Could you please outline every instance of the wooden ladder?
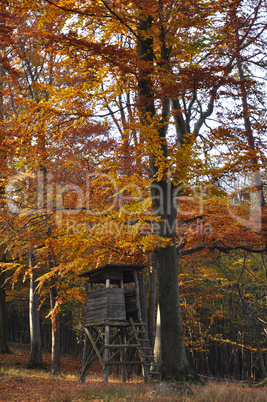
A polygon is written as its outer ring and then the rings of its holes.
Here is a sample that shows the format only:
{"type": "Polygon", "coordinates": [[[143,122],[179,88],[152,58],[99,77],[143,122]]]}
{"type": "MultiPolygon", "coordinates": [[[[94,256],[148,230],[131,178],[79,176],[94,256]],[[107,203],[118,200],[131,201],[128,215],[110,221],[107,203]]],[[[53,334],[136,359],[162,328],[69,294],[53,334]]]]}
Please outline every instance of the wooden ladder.
{"type": "Polygon", "coordinates": [[[150,382],[154,381],[159,380],[161,375],[156,365],[152,346],[151,348],[145,323],[141,322],[133,322],[133,318],[130,318],[130,324],[136,340],[137,348],[141,361],[143,365],[143,372],[144,382],[150,382]]]}

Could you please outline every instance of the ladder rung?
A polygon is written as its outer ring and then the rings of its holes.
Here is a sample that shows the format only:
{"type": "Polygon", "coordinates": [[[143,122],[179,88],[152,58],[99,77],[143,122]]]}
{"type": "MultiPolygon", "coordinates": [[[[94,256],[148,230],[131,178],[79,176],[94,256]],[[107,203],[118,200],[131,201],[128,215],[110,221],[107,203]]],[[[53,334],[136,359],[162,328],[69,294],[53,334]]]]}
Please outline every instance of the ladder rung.
{"type": "Polygon", "coordinates": [[[149,342],[149,343],[151,342],[147,339],[143,339],[138,337],[134,337],[140,342],[138,343],[142,342],[140,343],[145,342],[149,342]]]}
{"type": "Polygon", "coordinates": [[[127,344],[129,345],[123,344],[117,344],[113,345],[109,344],[110,345],[104,345],[105,348],[109,349],[118,348],[116,349],[123,348],[133,348],[140,347],[140,345],[138,344],[127,344]]]}
{"type": "Polygon", "coordinates": [[[136,361],[108,361],[104,363],[107,365],[139,365],[142,363],[139,361],[140,362],[136,361]]]}

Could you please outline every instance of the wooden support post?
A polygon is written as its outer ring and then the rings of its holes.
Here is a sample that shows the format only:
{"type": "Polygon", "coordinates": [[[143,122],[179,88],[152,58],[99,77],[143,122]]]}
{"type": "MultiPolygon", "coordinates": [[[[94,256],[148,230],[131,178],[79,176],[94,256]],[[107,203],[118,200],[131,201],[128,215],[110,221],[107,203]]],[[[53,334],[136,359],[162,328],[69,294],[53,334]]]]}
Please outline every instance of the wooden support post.
{"type": "MultiPolygon", "coordinates": [[[[89,350],[89,345],[88,338],[85,333],[84,343],[83,354],[83,359],[82,370],[80,379],[83,383],[85,381],[85,377],[86,369],[89,353],[88,348],[89,350]]],[[[92,349],[93,351],[93,348],[92,349]]]]}
{"type": "Polygon", "coordinates": [[[138,272],[134,271],[135,290],[136,298],[136,303],[138,315],[138,318],[139,322],[142,322],[142,315],[140,301],[140,294],[139,283],[137,273],[138,272]]]}
{"type": "Polygon", "coordinates": [[[88,337],[89,338],[93,348],[94,348],[96,354],[99,360],[103,367],[105,367],[105,363],[100,353],[92,336],[89,330],[85,326],[85,331],[88,337]]]}
{"type": "MultiPolygon", "coordinates": [[[[109,357],[109,349],[105,347],[107,346],[105,345],[109,345],[109,338],[110,330],[109,325],[106,325],[105,328],[105,341],[104,358],[105,363],[104,372],[104,379],[107,383],[108,381],[108,367],[106,364],[107,361],[109,357]]],[[[110,286],[110,279],[106,279],[106,288],[109,288],[110,286]]]]}
{"type": "MultiPolygon", "coordinates": [[[[98,358],[99,357],[95,354],[93,354],[94,350],[92,349],[87,361],[85,365],[83,366],[81,374],[80,379],[81,382],[85,382],[85,378],[86,374],[87,371],[90,367],[98,358]]],[[[104,349],[104,345],[99,349],[99,353],[102,353],[104,349]]]]}
{"type": "Polygon", "coordinates": [[[108,362],[109,354],[109,349],[105,347],[109,345],[109,339],[110,331],[109,325],[106,325],[105,328],[105,342],[104,359],[105,364],[104,371],[104,379],[107,383],[108,381],[108,366],[106,364],[107,360],[108,362]]]}
{"type": "Polygon", "coordinates": [[[148,324],[147,312],[146,301],[145,288],[144,284],[143,273],[141,272],[137,274],[137,275],[139,286],[139,294],[141,310],[142,321],[146,324],[146,328],[148,324]]]}
{"type": "MultiPolygon", "coordinates": [[[[126,352],[125,348],[122,348],[120,352],[120,361],[122,362],[127,360],[126,357],[126,352]]],[[[125,333],[123,329],[121,329],[120,339],[121,345],[124,345],[126,341],[125,333]]],[[[122,365],[122,378],[123,382],[126,382],[126,378],[127,370],[125,365],[122,365]]]]}

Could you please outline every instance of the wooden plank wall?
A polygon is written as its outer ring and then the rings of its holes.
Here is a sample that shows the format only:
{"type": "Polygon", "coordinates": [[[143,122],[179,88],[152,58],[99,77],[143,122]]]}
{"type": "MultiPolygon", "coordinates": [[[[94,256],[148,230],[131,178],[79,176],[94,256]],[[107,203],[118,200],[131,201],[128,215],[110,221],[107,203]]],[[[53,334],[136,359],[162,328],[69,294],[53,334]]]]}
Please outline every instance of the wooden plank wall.
{"type": "Polygon", "coordinates": [[[99,290],[89,291],[87,295],[86,310],[86,314],[85,319],[86,323],[97,320],[105,320],[106,318],[107,313],[106,308],[106,299],[107,301],[106,289],[103,289],[99,290]]]}
{"type": "Polygon", "coordinates": [[[125,303],[124,290],[121,288],[107,288],[107,313],[108,319],[113,320],[126,320],[125,303]]]}
{"type": "Polygon", "coordinates": [[[107,320],[122,321],[126,320],[124,290],[120,288],[104,288],[104,289],[89,291],[87,297],[85,322],[88,324],[91,322],[103,320],[107,320]]]}

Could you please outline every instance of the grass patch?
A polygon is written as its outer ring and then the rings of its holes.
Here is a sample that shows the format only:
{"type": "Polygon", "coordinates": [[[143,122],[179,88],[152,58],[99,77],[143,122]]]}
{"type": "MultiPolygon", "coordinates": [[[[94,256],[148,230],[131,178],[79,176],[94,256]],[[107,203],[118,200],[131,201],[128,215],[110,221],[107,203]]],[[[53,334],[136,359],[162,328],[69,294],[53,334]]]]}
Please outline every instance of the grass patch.
{"type": "Polygon", "coordinates": [[[140,396],[143,396],[148,392],[140,386],[136,385],[130,388],[125,385],[117,384],[108,384],[110,385],[105,385],[98,389],[98,387],[95,387],[84,395],[87,400],[99,399],[102,401],[108,401],[121,400],[127,398],[127,400],[140,400],[140,396]]]}

